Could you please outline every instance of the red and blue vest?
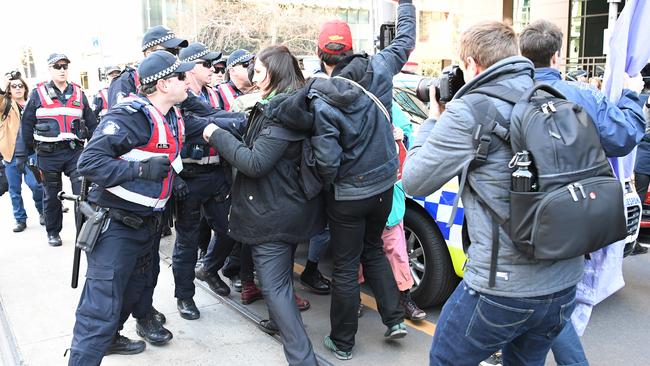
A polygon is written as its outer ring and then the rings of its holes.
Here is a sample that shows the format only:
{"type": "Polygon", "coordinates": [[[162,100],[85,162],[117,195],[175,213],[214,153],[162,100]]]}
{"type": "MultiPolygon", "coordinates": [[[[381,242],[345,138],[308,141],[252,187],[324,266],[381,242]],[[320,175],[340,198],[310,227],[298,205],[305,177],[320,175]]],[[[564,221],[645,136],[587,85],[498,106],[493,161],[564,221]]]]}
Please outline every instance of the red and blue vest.
{"type": "MultiPolygon", "coordinates": [[[[132,107],[145,114],[150,124],[152,133],[147,144],[137,147],[120,156],[119,159],[138,162],[157,156],[167,156],[174,166],[178,165],[182,147],[184,132],[184,123],[178,107],[173,107],[177,122],[173,126],[159,110],[148,101],[137,96],[132,95],[121,100],[120,104],[132,107]]],[[[124,200],[150,208],[154,211],[162,211],[170,197],[173,185],[174,169],[171,169],[168,175],[162,182],[158,182],[142,179],[136,179],[117,186],[106,188],[107,191],[124,200]]]]}
{"type": "Polygon", "coordinates": [[[223,106],[223,110],[228,111],[230,110],[235,100],[239,95],[229,81],[224,83],[217,85],[217,92],[219,93],[224,104],[223,106]]]}
{"type": "Polygon", "coordinates": [[[77,135],[72,130],[73,121],[81,120],[83,113],[83,94],[80,87],[76,84],[70,83],[73,87],[73,93],[66,103],[62,104],[57,98],[52,98],[50,93],[48,92],[51,87],[45,82],[37,84],[36,88],[41,104],[41,105],[36,111],[37,125],[45,125],[49,126],[49,131],[39,133],[38,129],[35,129],[34,136],[34,141],[45,142],[57,142],[78,139],[77,135]]]}

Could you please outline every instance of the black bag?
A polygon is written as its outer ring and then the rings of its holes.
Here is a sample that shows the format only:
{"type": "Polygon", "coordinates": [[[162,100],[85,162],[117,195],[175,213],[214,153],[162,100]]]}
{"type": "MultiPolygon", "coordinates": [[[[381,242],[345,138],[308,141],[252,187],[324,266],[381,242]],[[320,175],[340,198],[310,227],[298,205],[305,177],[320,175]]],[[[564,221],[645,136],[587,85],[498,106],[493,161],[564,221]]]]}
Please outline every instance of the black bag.
{"type": "Polygon", "coordinates": [[[9,187],[4,164],[0,161],[0,196],[1,196],[8,191],[9,187]]]}
{"type": "Polygon", "coordinates": [[[323,188],[323,183],[317,169],[315,155],[311,143],[311,136],[292,130],[277,126],[271,126],[264,129],[260,134],[268,134],[269,136],[292,142],[301,141],[302,152],[299,169],[299,185],[308,201],[313,199],[319,195],[323,188]]]}
{"type": "MultiPolygon", "coordinates": [[[[558,91],[546,84],[539,84],[522,95],[504,86],[497,85],[485,86],[472,91],[465,97],[478,123],[474,136],[476,156],[469,169],[484,163],[494,134],[500,138],[502,143],[510,143],[513,152],[528,151],[532,161],[531,169],[536,179],[537,190],[532,192],[510,192],[510,213],[508,221],[501,219],[486,205],[491,213],[497,229],[499,225],[506,230],[517,249],[532,258],[547,260],[561,260],[588,254],[605,246],[625,238],[627,234],[623,187],[612,171],[601,144],[597,128],[590,117],[581,107],[569,101],[558,91]],[[488,97],[497,98],[514,105],[509,121],[505,121],[488,97]]],[[[498,235],[493,235],[493,257],[489,285],[494,286],[494,276],[498,246],[498,235]]],[[[465,180],[464,175],[461,179],[461,187],[465,180]]]]}

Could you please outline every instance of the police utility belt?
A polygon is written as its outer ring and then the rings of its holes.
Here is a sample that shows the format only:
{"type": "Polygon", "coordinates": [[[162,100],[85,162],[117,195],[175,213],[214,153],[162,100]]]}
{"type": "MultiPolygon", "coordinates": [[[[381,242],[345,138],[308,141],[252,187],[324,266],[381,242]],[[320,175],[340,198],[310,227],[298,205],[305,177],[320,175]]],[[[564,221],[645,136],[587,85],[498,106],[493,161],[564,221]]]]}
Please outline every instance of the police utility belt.
{"type": "Polygon", "coordinates": [[[208,165],[217,165],[220,163],[220,159],[218,155],[210,156],[210,146],[205,144],[187,144],[183,147],[182,158],[182,162],[185,164],[208,165]]]}
{"type": "Polygon", "coordinates": [[[80,248],[88,253],[92,252],[97,242],[100,233],[104,230],[109,218],[120,222],[126,226],[136,230],[150,228],[154,233],[161,222],[162,214],[158,213],[145,217],[141,217],[120,209],[112,208],[106,208],[92,205],[83,201],[79,203],[79,208],[86,218],[86,220],[82,226],[77,238],[76,247],[80,248]]]}

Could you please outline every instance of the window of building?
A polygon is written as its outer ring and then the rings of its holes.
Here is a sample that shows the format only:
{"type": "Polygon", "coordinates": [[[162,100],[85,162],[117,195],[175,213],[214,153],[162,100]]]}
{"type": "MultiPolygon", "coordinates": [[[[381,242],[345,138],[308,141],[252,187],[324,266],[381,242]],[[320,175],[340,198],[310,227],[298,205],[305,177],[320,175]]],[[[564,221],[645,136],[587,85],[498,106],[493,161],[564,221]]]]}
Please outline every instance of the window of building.
{"type": "Polygon", "coordinates": [[[339,9],[337,12],[337,16],[338,16],[340,20],[347,22],[348,22],[348,13],[347,9],[339,9]]]}
{"type": "Polygon", "coordinates": [[[425,43],[430,41],[430,35],[433,23],[433,12],[429,11],[420,11],[419,18],[419,41],[425,43]]]}
{"type": "Polygon", "coordinates": [[[348,23],[351,24],[359,24],[359,11],[356,9],[349,9],[347,10],[348,14],[348,23]]]}
{"type": "Polygon", "coordinates": [[[369,24],[370,22],[370,12],[369,10],[361,9],[357,12],[359,12],[359,24],[369,24]]]}
{"type": "Polygon", "coordinates": [[[143,18],[143,33],[151,27],[164,24],[163,21],[163,4],[164,0],[145,0],[142,2],[143,12],[142,10],[143,18]]]}
{"type": "Polygon", "coordinates": [[[513,26],[516,31],[519,32],[527,25],[530,23],[530,0],[515,0],[515,4],[513,18],[513,26]]]}

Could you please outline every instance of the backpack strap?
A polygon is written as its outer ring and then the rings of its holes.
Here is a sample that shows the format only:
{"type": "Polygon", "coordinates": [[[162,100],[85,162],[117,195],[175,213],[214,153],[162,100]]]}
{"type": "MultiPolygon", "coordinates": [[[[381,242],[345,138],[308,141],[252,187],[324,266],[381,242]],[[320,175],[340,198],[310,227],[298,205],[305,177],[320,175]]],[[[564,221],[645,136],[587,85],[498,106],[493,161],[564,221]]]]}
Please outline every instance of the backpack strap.
{"type": "Polygon", "coordinates": [[[332,78],[337,79],[341,79],[345,80],[359,88],[373,101],[386,117],[389,123],[391,123],[391,118],[389,113],[386,108],[380,100],[371,92],[367,90],[362,86],[356,82],[350,79],[345,78],[340,76],[335,76],[332,78]]]}

